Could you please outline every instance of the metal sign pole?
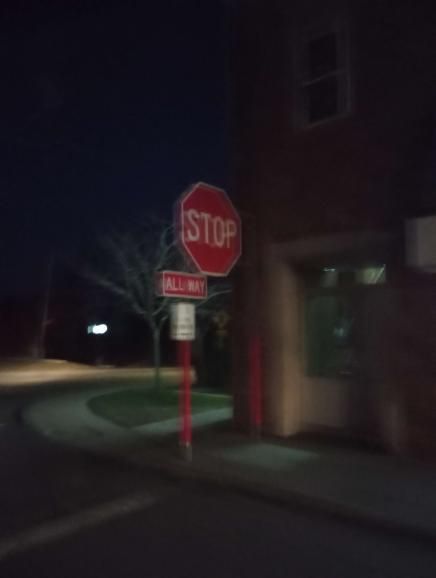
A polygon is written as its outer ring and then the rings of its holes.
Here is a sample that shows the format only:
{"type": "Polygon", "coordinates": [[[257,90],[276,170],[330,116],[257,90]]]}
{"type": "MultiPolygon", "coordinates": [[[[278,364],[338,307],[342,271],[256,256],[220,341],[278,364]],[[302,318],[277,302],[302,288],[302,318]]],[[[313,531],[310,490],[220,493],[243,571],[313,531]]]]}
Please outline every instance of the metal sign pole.
{"type": "MultiPolygon", "coordinates": [[[[160,271],[157,277],[157,295],[191,299],[206,299],[207,289],[206,275],[221,277],[227,276],[240,257],[242,249],[241,222],[239,215],[225,191],[205,183],[197,183],[181,196],[175,207],[175,225],[176,239],[190,265],[205,276],[196,275],[188,272],[160,271]]],[[[171,306],[170,328],[172,339],[179,341],[178,352],[183,379],[180,385],[180,444],[186,459],[192,459],[191,377],[191,346],[195,336],[195,307],[191,304],[180,302],[171,306]]]]}
{"type": "Polygon", "coordinates": [[[180,418],[179,441],[183,457],[187,460],[192,460],[192,428],[191,405],[191,356],[192,342],[195,338],[195,308],[192,303],[179,302],[171,305],[170,310],[170,327],[171,337],[178,342],[177,353],[178,351],[178,361],[181,372],[181,378],[179,394],[179,412],[180,418]]]}
{"type": "Polygon", "coordinates": [[[180,432],[180,443],[183,455],[185,459],[190,460],[192,459],[192,429],[191,406],[191,341],[179,341],[180,358],[182,373],[182,386],[180,390],[180,394],[182,425],[180,432]]]}

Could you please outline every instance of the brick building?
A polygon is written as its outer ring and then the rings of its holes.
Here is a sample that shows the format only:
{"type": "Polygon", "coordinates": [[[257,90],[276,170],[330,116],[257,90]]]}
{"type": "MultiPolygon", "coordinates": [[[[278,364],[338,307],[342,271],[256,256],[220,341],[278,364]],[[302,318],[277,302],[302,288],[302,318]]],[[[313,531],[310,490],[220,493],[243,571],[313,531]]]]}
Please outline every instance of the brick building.
{"type": "Polygon", "coordinates": [[[308,0],[303,3],[280,0],[239,1],[233,8],[232,70],[234,90],[233,99],[234,191],[244,222],[245,248],[238,274],[235,302],[235,419],[244,429],[250,425],[250,377],[248,352],[253,335],[261,335],[264,431],[284,437],[303,431],[331,431],[349,436],[382,441],[392,448],[432,446],[433,425],[432,408],[436,408],[433,335],[436,329],[434,280],[430,272],[416,269],[417,258],[407,259],[410,241],[405,232],[410,219],[436,214],[435,90],[436,86],[436,11],[430,3],[378,0],[308,0]]]}

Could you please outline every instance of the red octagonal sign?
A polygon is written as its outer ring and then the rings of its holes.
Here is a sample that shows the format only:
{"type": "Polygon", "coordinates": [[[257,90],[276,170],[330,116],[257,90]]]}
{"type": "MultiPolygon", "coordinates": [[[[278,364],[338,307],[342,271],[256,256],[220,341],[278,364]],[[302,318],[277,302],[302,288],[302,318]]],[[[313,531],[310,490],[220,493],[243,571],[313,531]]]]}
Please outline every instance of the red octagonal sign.
{"type": "Polygon", "coordinates": [[[204,183],[197,183],[183,195],[178,202],[176,213],[176,229],[180,246],[201,273],[212,276],[227,276],[241,255],[241,224],[239,215],[224,190],[215,187],[204,183]]]}

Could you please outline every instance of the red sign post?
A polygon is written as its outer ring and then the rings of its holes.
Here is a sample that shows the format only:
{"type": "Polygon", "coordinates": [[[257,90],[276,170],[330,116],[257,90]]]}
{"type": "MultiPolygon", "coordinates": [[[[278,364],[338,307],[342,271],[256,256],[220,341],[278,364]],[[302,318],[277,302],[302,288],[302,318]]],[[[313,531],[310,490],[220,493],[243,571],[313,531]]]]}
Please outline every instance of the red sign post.
{"type": "Polygon", "coordinates": [[[227,276],[241,255],[241,224],[239,215],[224,190],[204,183],[197,183],[182,196],[177,205],[176,216],[176,229],[179,243],[184,253],[201,273],[212,276],[227,276]]]}
{"type": "Polygon", "coordinates": [[[182,428],[180,434],[180,440],[182,449],[185,453],[185,459],[191,460],[192,456],[192,421],[191,398],[191,341],[179,341],[179,354],[181,358],[181,365],[183,369],[182,386],[180,393],[181,416],[183,416],[182,423],[182,428]]]}
{"type": "MultiPolygon", "coordinates": [[[[178,243],[185,255],[201,274],[219,277],[227,276],[241,255],[242,242],[240,217],[225,191],[204,183],[197,183],[184,194],[177,203],[175,216],[176,220],[175,225],[178,243]]],[[[180,363],[183,369],[183,377],[181,391],[181,398],[182,426],[180,432],[180,442],[186,456],[191,457],[192,426],[191,421],[191,378],[190,374],[191,360],[191,341],[175,336],[179,341],[179,353],[180,363]]],[[[171,286],[171,291],[179,291],[171,286]]]]}
{"type": "Polygon", "coordinates": [[[171,305],[170,311],[171,315],[170,322],[171,337],[177,341],[178,345],[179,364],[182,369],[182,381],[180,391],[180,414],[181,418],[180,439],[180,445],[185,459],[190,460],[192,456],[191,444],[192,440],[191,405],[191,343],[195,336],[195,308],[193,304],[184,302],[178,302],[171,305]]]}

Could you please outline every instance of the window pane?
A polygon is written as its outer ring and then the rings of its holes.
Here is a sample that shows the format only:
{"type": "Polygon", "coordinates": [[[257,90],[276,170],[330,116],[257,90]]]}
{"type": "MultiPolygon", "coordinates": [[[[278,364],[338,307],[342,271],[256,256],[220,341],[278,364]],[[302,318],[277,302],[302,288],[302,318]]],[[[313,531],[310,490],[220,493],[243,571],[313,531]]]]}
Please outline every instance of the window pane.
{"type": "Polygon", "coordinates": [[[373,284],[378,284],[385,283],[386,279],[386,275],[385,266],[379,267],[369,267],[358,270],[357,275],[357,282],[359,283],[368,285],[373,284]]]}
{"type": "Polygon", "coordinates": [[[356,369],[356,354],[353,341],[354,314],[351,301],[348,297],[339,295],[313,295],[306,298],[305,322],[306,366],[307,375],[315,377],[335,377],[351,375],[356,369]]]}
{"type": "Polygon", "coordinates": [[[315,79],[327,73],[335,71],[338,67],[337,49],[336,34],[330,33],[313,39],[308,44],[308,79],[315,79]]]}
{"type": "Polygon", "coordinates": [[[321,80],[305,87],[306,97],[306,112],[308,122],[316,122],[339,114],[338,99],[338,78],[336,75],[321,80]]]}
{"type": "Polygon", "coordinates": [[[321,280],[321,286],[327,288],[336,287],[338,284],[339,272],[337,269],[333,268],[325,268],[322,273],[321,280]]]}

